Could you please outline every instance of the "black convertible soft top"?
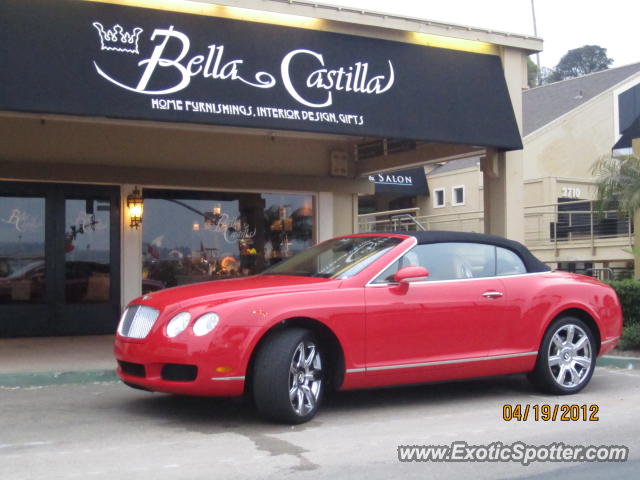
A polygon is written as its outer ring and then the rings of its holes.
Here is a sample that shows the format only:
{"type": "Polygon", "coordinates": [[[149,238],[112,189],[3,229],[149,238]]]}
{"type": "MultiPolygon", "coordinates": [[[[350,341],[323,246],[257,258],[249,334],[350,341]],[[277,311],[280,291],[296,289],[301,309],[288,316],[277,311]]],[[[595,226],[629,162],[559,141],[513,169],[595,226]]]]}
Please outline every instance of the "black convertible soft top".
{"type": "Polygon", "coordinates": [[[474,233],[446,231],[419,231],[415,232],[401,232],[416,237],[418,244],[427,244],[448,242],[465,243],[478,243],[499,246],[511,250],[521,258],[526,268],[529,273],[550,271],[550,267],[539,260],[523,245],[518,242],[493,235],[474,233]]]}

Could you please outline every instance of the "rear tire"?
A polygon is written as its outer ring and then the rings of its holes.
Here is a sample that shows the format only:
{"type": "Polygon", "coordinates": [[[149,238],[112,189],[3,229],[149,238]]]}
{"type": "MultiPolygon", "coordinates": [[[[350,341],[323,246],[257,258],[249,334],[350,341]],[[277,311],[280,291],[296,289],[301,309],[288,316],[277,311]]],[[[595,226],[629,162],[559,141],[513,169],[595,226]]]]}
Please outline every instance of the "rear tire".
{"type": "Polygon", "coordinates": [[[252,380],[254,402],[260,414],[270,420],[291,424],[299,424],[309,421],[316,415],[321,401],[324,388],[324,352],[313,333],[308,330],[297,328],[288,328],[275,333],[267,339],[257,352],[252,380]]]}
{"type": "Polygon", "coordinates": [[[564,316],[556,320],[548,329],[543,339],[537,360],[535,370],[529,374],[530,380],[541,390],[547,393],[558,395],[572,394],[580,391],[589,383],[595,367],[597,346],[591,328],[583,321],[576,317],[564,316]]]}

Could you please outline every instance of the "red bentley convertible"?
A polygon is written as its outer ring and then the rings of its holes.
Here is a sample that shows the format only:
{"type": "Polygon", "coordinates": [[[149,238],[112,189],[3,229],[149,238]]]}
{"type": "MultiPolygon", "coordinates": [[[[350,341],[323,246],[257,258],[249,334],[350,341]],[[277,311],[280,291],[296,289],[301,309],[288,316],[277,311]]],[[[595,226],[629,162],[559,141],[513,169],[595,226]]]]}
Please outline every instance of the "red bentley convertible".
{"type": "Polygon", "coordinates": [[[594,371],[596,357],[612,350],[621,335],[622,318],[619,300],[611,288],[590,277],[550,270],[519,243],[494,236],[451,232],[420,232],[403,234],[366,234],[345,236],[320,243],[256,276],[198,284],[153,292],[131,302],[122,315],[114,347],[121,379],[132,387],[168,393],[213,396],[251,395],[259,412],[270,419],[292,423],[306,422],[317,413],[325,389],[349,389],[524,372],[544,391],[555,394],[577,393],[587,385],[594,371]]]}

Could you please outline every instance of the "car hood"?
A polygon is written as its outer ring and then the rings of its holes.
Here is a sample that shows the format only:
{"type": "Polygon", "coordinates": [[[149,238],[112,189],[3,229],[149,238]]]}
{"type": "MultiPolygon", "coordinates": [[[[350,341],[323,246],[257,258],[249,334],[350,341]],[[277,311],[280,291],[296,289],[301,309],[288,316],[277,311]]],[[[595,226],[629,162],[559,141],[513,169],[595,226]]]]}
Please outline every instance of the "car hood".
{"type": "Polygon", "coordinates": [[[139,298],[132,302],[146,305],[154,308],[161,309],[177,304],[184,306],[203,302],[214,303],[221,303],[251,297],[315,290],[322,290],[336,288],[341,284],[341,280],[298,276],[272,275],[255,275],[255,276],[198,283],[156,291],[139,298]]]}

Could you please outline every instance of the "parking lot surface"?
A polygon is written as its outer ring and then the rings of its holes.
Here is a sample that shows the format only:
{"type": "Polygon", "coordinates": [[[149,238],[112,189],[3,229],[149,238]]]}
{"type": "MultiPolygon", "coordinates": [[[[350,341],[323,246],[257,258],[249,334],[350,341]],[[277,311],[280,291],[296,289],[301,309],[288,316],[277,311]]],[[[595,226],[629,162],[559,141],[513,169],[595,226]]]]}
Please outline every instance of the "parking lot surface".
{"type": "Polygon", "coordinates": [[[640,371],[598,367],[589,386],[577,396],[554,397],[538,394],[521,375],[378,390],[343,392],[329,395],[315,420],[300,426],[273,425],[259,419],[249,401],[178,397],[132,390],[120,383],[92,383],[38,387],[0,388],[0,478],[14,480],[39,478],[56,479],[137,479],[320,478],[365,478],[369,480],[392,478],[558,478],[637,478],[640,467],[640,371]],[[471,445],[508,444],[519,441],[536,446],[560,442],[570,445],[625,445],[631,450],[627,463],[534,463],[525,467],[518,463],[476,462],[398,462],[398,445],[446,445],[461,440],[471,445]],[[563,404],[596,405],[598,421],[534,421],[503,420],[503,405],[559,405],[563,404]]]}

